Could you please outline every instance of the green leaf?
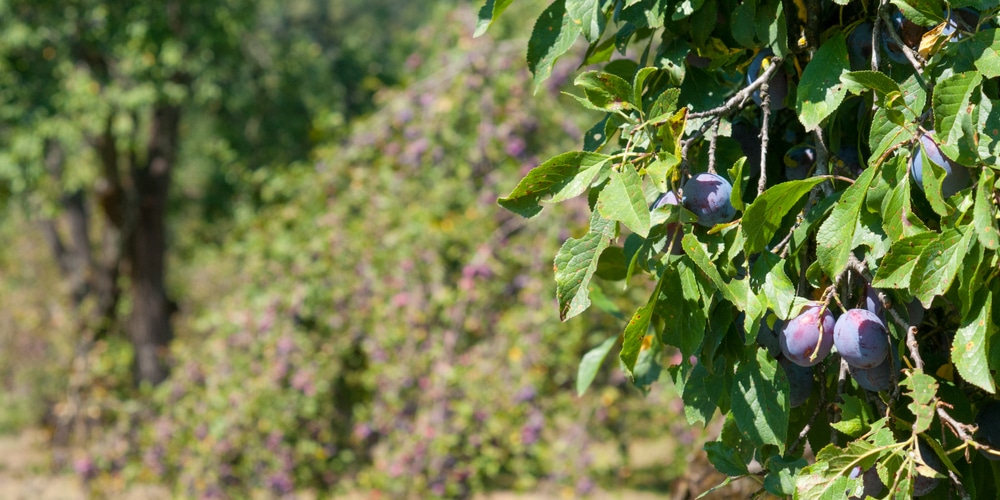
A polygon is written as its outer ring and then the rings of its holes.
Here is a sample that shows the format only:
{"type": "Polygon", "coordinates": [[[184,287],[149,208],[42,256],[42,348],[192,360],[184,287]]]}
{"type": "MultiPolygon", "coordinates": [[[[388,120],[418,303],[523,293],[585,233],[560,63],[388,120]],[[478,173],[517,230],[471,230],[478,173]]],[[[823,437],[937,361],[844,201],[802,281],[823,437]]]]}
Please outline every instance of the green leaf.
{"type": "Polygon", "coordinates": [[[585,38],[590,42],[594,42],[598,40],[604,32],[606,21],[606,17],[601,10],[602,0],[566,0],[566,10],[572,21],[580,27],[585,38]]]}
{"type": "Polygon", "coordinates": [[[847,188],[828,218],[819,228],[816,239],[817,243],[817,261],[828,277],[836,277],[842,272],[846,265],[850,253],[854,248],[850,245],[854,240],[854,234],[868,188],[872,182],[878,169],[871,167],[863,172],[857,179],[854,184],[847,188]]]}
{"type": "Polygon", "coordinates": [[[849,436],[856,437],[864,433],[867,429],[871,415],[866,402],[862,402],[859,398],[846,394],[842,394],[843,403],[838,404],[841,410],[841,418],[839,422],[831,423],[832,427],[849,436]]]}
{"type": "Polygon", "coordinates": [[[945,8],[944,4],[939,0],[891,0],[891,3],[897,6],[906,18],[920,26],[934,26],[944,21],[943,13],[945,8]]]}
{"type": "Polygon", "coordinates": [[[659,71],[658,68],[652,67],[644,67],[638,71],[634,77],[632,85],[633,93],[632,102],[640,111],[643,107],[643,94],[645,82],[649,76],[659,71]]]}
{"type": "Polygon", "coordinates": [[[583,88],[589,102],[598,109],[608,111],[616,111],[638,107],[631,101],[634,96],[632,85],[620,77],[610,73],[589,71],[579,75],[574,81],[575,85],[583,88]]]}
{"type": "Polygon", "coordinates": [[[969,316],[962,320],[962,324],[956,332],[951,350],[951,359],[962,378],[990,393],[995,393],[995,387],[989,368],[988,345],[996,330],[992,314],[993,300],[992,290],[986,289],[977,294],[977,298],[969,316]]]}
{"type": "Polygon", "coordinates": [[[529,69],[533,75],[534,91],[537,92],[543,82],[549,78],[553,66],[556,60],[570,49],[581,33],[581,27],[572,21],[565,8],[565,0],[555,0],[537,19],[528,43],[527,60],[529,69]]]}
{"type": "Polygon", "coordinates": [[[769,358],[765,350],[756,349],[756,356],[739,363],[736,371],[734,383],[731,394],[731,410],[740,431],[759,447],[765,445],[774,445],[783,452],[787,433],[789,404],[787,397],[788,392],[787,379],[776,376],[777,362],[769,358]]]}
{"type": "Polygon", "coordinates": [[[911,236],[895,242],[890,249],[889,253],[883,258],[875,274],[872,285],[877,288],[885,288],[908,289],[910,285],[910,278],[921,254],[926,247],[938,239],[938,233],[926,232],[911,236]]]}
{"type": "Polygon", "coordinates": [[[619,169],[612,169],[609,184],[600,192],[596,207],[603,217],[611,220],[620,221],[635,233],[645,238],[649,236],[650,224],[650,211],[646,203],[642,188],[642,181],[632,164],[625,164],[619,169]]]}
{"type": "Polygon", "coordinates": [[[808,132],[815,129],[840,106],[847,93],[847,87],[841,80],[841,75],[848,72],[850,67],[844,34],[838,34],[824,42],[804,70],[798,87],[796,99],[796,109],[800,121],[808,132]]]}
{"type": "Polygon", "coordinates": [[[730,202],[737,211],[744,211],[745,206],[742,198],[744,186],[743,177],[743,168],[747,158],[744,156],[738,159],[728,171],[730,179],[734,180],[732,187],[730,198],[730,202]]]}
{"type": "Polygon", "coordinates": [[[600,255],[610,244],[614,235],[615,222],[603,218],[595,211],[591,216],[589,232],[580,238],[570,238],[561,247],[554,260],[555,278],[557,286],[557,295],[560,311],[560,319],[564,321],[577,315],[589,306],[588,286],[598,264],[600,255]]]}
{"type": "Polygon", "coordinates": [[[958,114],[971,114],[970,98],[977,89],[982,80],[982,75],[975,71],[971,71],[952,75],[938,82],[934,89],[932,101],[936,133],[944,143],[951,143],[957,141],[962,132],[961,128],[954,128],[958,114]]]}
{"type": "Polygon", "coordinates": [[[909,388],[906,394],[913,400],[908,406],[915,418],[912,428],[913,433],[920,433],[926,431],[934,420],[935,406],[932,401],[937,392],[937,383],[934,378],[918,370],[915,370],[899,384],[909,388]]]}
{"type": "Polygon", "coordinates": [[[618,339],[618,335],[610,337],[596,347],[587,352],[581,360],[578,370],[576,387],[578,396],[582,396],[593,382],[602,363],[618,339]]]}
{"type": "Polygon", "coordinates": [[[746,284],[734,279],[730,284],[725,282],[706,251],[694,235],[690,234],[685,234],[682,240],[682,246],[685,252],[695,264],[725,297],[741,311],[746,309],[747,301],[747,294],[739,290],[741,286],[745,289],[746,284]]]}
{"type": "Polygon", "coordinates": [[[802,180],[784,182],[771,187],[754,200],[752,204],[747,208],[742,219],[742,224],[745,250],[749,255],[764,251],[780,226],[782,220],[792,208],[798,204],[803,196],[809,192],[812,188],[826,179],[814,177],[802,180]]]}
{"type": "Polygon", "coordinates": [[[660,193],[665,193],[668,189],[667,181],[673,171],[680,163],[680,159],[666,151],[660,151],[655,158],[646,168],[646,174],[660,193]]]}
{"type": "Polygon", "coordinates": [[[687,363],[683,363],[672,369],[674,382],[682,397],[686,419],[689,425],[701,424],[706,425],[711,421],[717,408],[717,401],[721,400],[726,389],[724,375],[710,373],[703,363],[699,363],[693,366],[687,363]]]}
{"type": "Polygon", "coordinates": [[[978,55],[975,59],[975,65],[985,79],[1000,77],[1000,39],[997,38],[998,29],[985,29],[975,34],[971,42],[974,52],[978,55]]]}
{"type": "Polygon", "coordinates": [[[619,356],[630,378],[634,378],[633,371],[649,327],[656,301],[662,286],[663,280],[661,279],[654,292],[646,304],[639,308],[632,317],[627,324],[623,336],[623,345],[619,356]]]}
{"type": "Polygon", "coordinates": [[[795,480],[799,471],[809,464],[804,458],[798,457],[787,457],[775,456],[767,461],[767,468],[769,472],[765,478],[764,482],[764,486],[767,491],[772,494],[781,497],[786,497],[792,495],[795,490],[795,480]]]}
{"type": "Polygon", "coordinates": [[[818,222],[824,219],[824,218],[839,200],[844,191],[840,191],[822,199],[808,211],[798,227],[794,230],[792,238],[789,244],[792,249],[789,255],[796,255],[800,249],[808,246],[808,238],[817,228],[818,222]]]}
{"type": "Polygon", "coordinates": [[[894,185],[887,196],[882,199],[881,212],[883,216],[883,228],[888,236],[893,241],[898,241],[903,238],[926,232],[929,230],[913,211],[911,201],[911,186],[906,170],[905,158],[898,156],[885,164],[886,169],[895,168],[897,172],[902,171],[902,175],[893,179],[894,185]]]}
{"type": "Polygon", "coordinates": [[[473,37],[478,37],[486,33],[493,23],[514,0],[487,0],[480,10],[479,9],[477,26],[473,37]]]}
{"type": "Polygon", "coordinates": [[[1000,240],[995,217],[993,213],[992,188],[994,181],[993,171],[989,169],[983,169],[976,192],[973,223],[980,243],[985,247],[994,250],[1000,248],[1000,240]]]}
{"type": "Polygon", "coordinates": [[[942,295],[949,289],[973,236],[972,231],[967,231],[965,235],[954,229],[946,229],[936,240],[929,243],[923,250],[913,271],[910,286],[911,293],[922,302],[925,309],[929,309],[935,296],[942,295]]]}
{"type": "Polygon", "coordinates": [[[675,346],[680,350],[683,356],[689,356],[695,353],[703,342],[707,318],[704,309],[700,304],[701,295],[693,269],[684,259],[677,261],[677,266],[667,268],[661,279],[662,287],[658,298],[655,312],[664,322],[661,339],[664,344],[675,346]]]}
{"type": "Polygon", "coordinates": [[[901,92],[899,85],[885,74],[880,72],[872,71],[855,71],[842,74],[840,78],[850,92],[858,94],[870,89],[882,100],[888,95],[901,92]]]}
{"type": "Polygon", "coordinates": [[[509,195],[498,199],[498,204],[504,208],[524,217],[531,217],[543,210],[539,203],[542,198],[551,195],[550,202],[554,203],[578,196],[586,190],[597,174],[607,164],[609,157],[605,155],[589,152],[567,152],[551,158],[532,170],[523,178],[509,195]]]}
{"type": "Polygon", "coordinates": [[[709,462],[720,472],[729,476],[741,476],[750,474],[742,458],[737,451],[723,442],[717,441],[705,443],[704,446],[709,462]]]}

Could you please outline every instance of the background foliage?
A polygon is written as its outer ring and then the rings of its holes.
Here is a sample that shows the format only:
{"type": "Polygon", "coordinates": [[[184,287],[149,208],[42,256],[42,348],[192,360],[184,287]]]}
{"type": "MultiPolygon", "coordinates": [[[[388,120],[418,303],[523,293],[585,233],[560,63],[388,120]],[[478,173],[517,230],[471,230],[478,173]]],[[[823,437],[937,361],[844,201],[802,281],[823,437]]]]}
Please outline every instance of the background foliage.
{"type": "MultiPolygon", "coordinates": [[[[578,235],[587,220],[584,202],[552,209],[552,225],[530,225],[494,207],[497,196],[544,157],[571,146],[581,130],[582,113],[549,113],[571,102],[558,94],[569,68],[555,73],[541,98],[533,96],[522,48],[527,31],[516,22],[496,22],[490,37],[474,40],[475,10],[458,2],[303,2],[205,2],[199,12],[209,20],[187,27],[206,39],[179,43],[162,33],[143,31],[145,18],[160,21],[161,3],[140,11],[106,9],[103,1],[78,5],[2,3],[4,48],[1,70],[4,115],[0,170],[4,206],[0,255],[0,363],[3,385],[0,430],[10,432],[41,423],[53,432],[57,466],[73,469],[96,497],[120,493],[136,482],[162,483],[182,498],[277,497],[307,490],[324,495],[368,490],[394,497],[463,497],[490,490],[542,491],[572,496],[629,485],[663,485],[684,474],[682,457],[702,433],[685,431],[677,441],[679,408],[668,391],[653,390],[645,400],[617,371],[596,375],[597,390],[577,398],[577,359],[606,340],[621,318],[595,312],[565,327],[550,314],[556,287],[546,275],[559,241],[578,235]],[[166,290],[173,301],[175,339],[164,354],[171,376],[155,387],[133,384],[134,351],[124,322],[87,343],[80,327],[90,310],[72,303],[73,283],[57,267],[39,228],[50,222],[60,236],[71,232],[63,198],[81,191],[86,209],[96,214],[102,161],[89,146],[106,123],[93,119],[115,106],[113,129],[119,145],[141,138],[148,115],[164,95],[180,105],[179,148],[168,205],[166,290]],[[102,83],[59,47],[45,65],[53,39],[72,46],[81,23],[103,26],[113,19],[117,35],[84,29],[88,41],[116,56],[128,71],[102,83]],[[665,444],[653,454],[670,458],[643,475],[626,438],[665,444]],[[46,137],[61,140],[68,160],[61,178],[45,169],[46,137]],[[169,60],[186,69],[194,83],[180,89],[162,81],[169,60]],[[198,56],[171,60],[174,49],[198,56]]],[[[91,245],[99,249],[101,222],[90,228],[91,245]]],[[[117,316],[126,316],[132,305],[127,297],[117,304],[117,316]]]]}

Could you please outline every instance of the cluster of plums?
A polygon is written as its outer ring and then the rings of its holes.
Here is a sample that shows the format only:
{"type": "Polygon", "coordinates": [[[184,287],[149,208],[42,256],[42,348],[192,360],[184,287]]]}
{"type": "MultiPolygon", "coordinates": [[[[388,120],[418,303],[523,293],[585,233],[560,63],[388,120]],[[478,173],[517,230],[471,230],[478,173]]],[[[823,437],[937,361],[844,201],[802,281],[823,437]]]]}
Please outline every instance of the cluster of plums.
{"type": "Polygon", "coordinates": [[[889,390],[892,386],[892,371],[900,369],[898,359],[891,352],[888,331],[885,324],[884,313],[876,291],[869,287],[866,294],[866,307],[848,310],[836,320],[833,314],[820,303],[812,303],[804,307],[798,315],[785,322],[777,321],[771,329],[765,321],[758,335],[758,343],[767,349],[771,355],[777,358],[785,371],[790,384],[790,403],[793,408],[801,405],[809,398],[813,387],[812,367],[822,361],[831,351],[834,346],[848,365],[851,375],[861,388],[874,392],[889,390]]]}

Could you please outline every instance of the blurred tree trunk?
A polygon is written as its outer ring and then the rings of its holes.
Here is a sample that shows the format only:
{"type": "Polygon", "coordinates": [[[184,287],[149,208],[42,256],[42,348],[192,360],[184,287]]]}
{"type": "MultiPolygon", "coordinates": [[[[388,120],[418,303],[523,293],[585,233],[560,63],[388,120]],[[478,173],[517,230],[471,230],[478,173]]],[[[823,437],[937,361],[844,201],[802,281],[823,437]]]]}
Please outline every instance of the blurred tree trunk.
{"type": "Polygon", "coordinates": [[[135,353],[136,381],[157,384],[166,378],[167,370],[164,355],[173,335],[170,319],[170,305],[164,285],[166,244],[166,212],[171,173],[175,162],[178,143],[180,108],[176,105],[158,104],[153,111],[146,161],[142,165],[132,164],[132,176],[135,192],[136,225],[131,239],[129,275],[131,279],[132,312],[129,322],[129,330],[135,353]]]}

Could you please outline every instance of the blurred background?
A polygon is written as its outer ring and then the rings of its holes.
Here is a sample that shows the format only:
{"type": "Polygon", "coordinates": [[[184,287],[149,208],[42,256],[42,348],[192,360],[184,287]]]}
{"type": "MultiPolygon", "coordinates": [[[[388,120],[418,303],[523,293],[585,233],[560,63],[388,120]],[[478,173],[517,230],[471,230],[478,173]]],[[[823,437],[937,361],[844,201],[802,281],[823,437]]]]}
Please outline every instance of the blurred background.
{"type": "MultiPolygon", "coordinates": [[[[623,378],[613,353],[583,397],[574,390],[580,356],[621,330],[621,308],[631,310],[649,293],[639,289],[633,303],[599,302],[590,312],[561,325],[555,304],[551,260],[562,241],[586,231],[586,200],[550,208],[529,222],[502,210],[494,203],[529,169],[556,152],[579,148],[582,132],[599,119],[560,94],[581,55],[561,61],[545,88],[532,96],[524,55],[531,26],[545,3],[517,2],[486,35],[473,40],[479,2],[451,0],[208,0],[200,1],[0,0],[0,498],[40,498],[683,498],[718,484],[699,449],[713,429],[689,428],[670,383],[639,389],[623,378]]],[[[601,298],[600,287],[622,286],[597,279],[591,297],[601,298]]]]}

